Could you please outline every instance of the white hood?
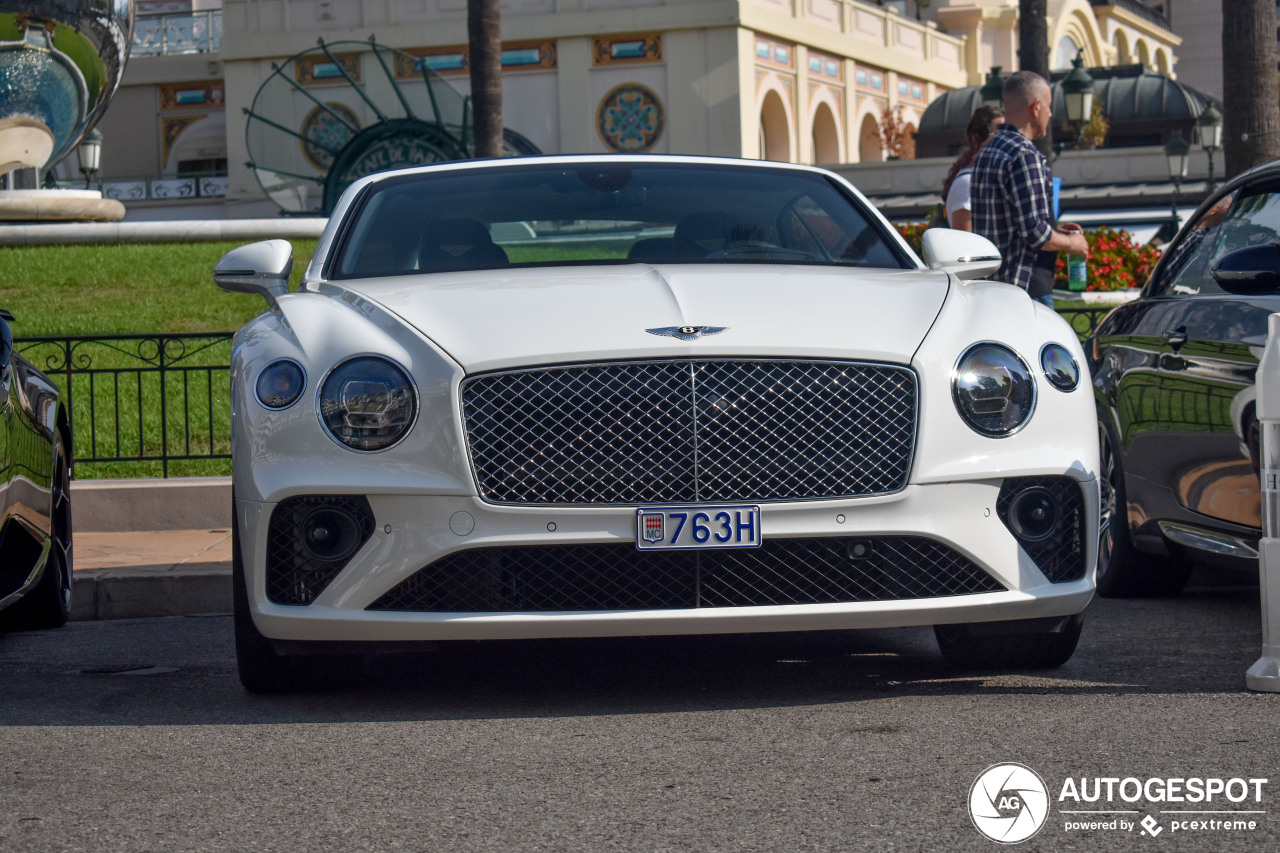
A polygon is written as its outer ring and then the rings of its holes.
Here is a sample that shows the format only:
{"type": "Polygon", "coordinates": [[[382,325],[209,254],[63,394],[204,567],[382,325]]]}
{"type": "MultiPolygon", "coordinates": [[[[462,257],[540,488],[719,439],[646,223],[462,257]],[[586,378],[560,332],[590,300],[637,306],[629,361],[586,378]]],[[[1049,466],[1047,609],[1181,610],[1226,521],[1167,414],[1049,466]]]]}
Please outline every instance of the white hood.
{"type": "Polygon", "coordinates": [[[669,265],[623,265],[516,269],[380,279],[338,283],[388,308],[448,352],[469,373],[528,365],[691,355],[832,358],[908,363],[937,316],[948,291],[948,276],[921,270],[891,271],[825,267],[669,265]],[[647,329],[690,325],[724,327],[725,331],[690,341],[647,333],[647,329]]]}

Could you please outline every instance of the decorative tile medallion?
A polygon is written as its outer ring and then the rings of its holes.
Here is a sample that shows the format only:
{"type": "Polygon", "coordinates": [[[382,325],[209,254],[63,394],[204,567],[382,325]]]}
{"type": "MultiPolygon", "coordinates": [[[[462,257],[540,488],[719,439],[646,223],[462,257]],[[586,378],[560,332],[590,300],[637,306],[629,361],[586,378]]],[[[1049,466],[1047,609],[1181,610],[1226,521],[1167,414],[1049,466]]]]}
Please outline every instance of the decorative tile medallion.
{"type": "Polygon", "coordinates": [[[337,154],[361,128],[361,121],[350,108],[339,102],[328,102],[310,110],[304,120],[300,132],[305,141],[301,142],[303,154],[309,163],[321,172],[327,172],[332,165],[337,154]]]}
{"type": "Polygon", "coordinates": [[[597,66],[659,62],[663,61],[662,37],[660,33],[643,35],[598,37],[593,39],[593,64],[597,66]]]}
{"type": "Polygon", "coordinates": [[[628,83],[616,87],[607,94],[599,106],[597,116],[597,129],[602,140],[610,150],[620,153],[641,153],[649,151],[661,136],[664,128],[664,111],[660,100],[652,90],[638,83],[628,83]]]}
{"type": "Polygon", "coordinates": [[[304,85],[313,85],[334,82],[345,81],[344,74],[357,84],[361,81],[359,54],[352,53],[335,54],[333,60],[326,56],[307,56],[297,61],[295,71],[298,82],[304,85]]]}

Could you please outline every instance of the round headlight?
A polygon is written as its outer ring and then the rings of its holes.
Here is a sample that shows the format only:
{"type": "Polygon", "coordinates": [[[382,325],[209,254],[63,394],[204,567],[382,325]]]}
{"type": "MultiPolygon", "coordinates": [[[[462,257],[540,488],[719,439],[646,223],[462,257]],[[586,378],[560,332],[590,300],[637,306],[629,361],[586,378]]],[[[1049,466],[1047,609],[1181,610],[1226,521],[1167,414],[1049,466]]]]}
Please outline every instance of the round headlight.
{"type": "Polygon", "coordinates": [[[407,373],[392,362],[376,357],[359,357],[343,363],[333,370],[323,382],[320,395],[320,418],[332,436],[341,443],[356,450],[373,451],[387,449],[399,441],[411,430],[417,409],[416,393],[407,373]]]}
{"type": "Polygon", "coordinates": [[[980,343],[967,350],[957,363],[952,382],[953,397],[957,410],[972,429],[986,436],[1003,437],[1015,433],[1029,420],[1035,405],[1035,383],[1030,371],[1018,355],[1006,347],[991,343],[980,343]]]}
{"type": "Polygon", "coordinates": [[[1045,345],[1042,349],[1040,355],[1041,366],[1047,380],[1056,388],[1065,392],[1073,390],[1078,384],[1080,377],[1079,365],[1066,348],[1058,344],[1051,343],[1045,345]]]}
{"type": "Polygon", "coordinates": [[[305,376],[301,367],[291,360],[280,360],[270,364],[259,374],[255,387],[257,398],[263,406],[272,409],[284,409],[295,403],[305,388],[305,376]]]}

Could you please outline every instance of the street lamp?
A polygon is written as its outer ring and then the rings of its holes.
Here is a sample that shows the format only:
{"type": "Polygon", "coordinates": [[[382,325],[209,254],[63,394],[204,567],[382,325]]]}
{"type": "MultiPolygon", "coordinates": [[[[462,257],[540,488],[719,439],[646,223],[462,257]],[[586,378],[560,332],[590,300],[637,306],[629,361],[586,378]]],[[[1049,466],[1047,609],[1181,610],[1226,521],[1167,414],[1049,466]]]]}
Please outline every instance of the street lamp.
{"type": "Polygon", "coordinates": [[[1177,200],[1181,180],[1186,177],[1190,145],[1183,137],[1180,130],[1176,130],[1163,148],[1168,162],[1168,172],[1173,185],[1171,209],[1171,225],[1170,240],[1177,231],[1179,226],[1179,219],[1177,209],[1177,200]]]}
{"type": "Polygon", "coordinates": [[[1094,80],[1085,69],[1083,63],[1083,51],[1079,51],[1074,61],[1072,70],[1060,83],[1064,97],[1067,116],[1066,126],[1073,134],[1068,142],[1055,142],[1053,147],[1055,161],[1065,147],[1078,147],[1085,126],[1092,117],[1094,94],[1094,80]]]}
{"type": "Polygon", "coordinates": [[[1094,97],[1094,80],[1085,69],[1083,63],[1083,52],[1081,51],[1073,61],[1073,68],[1060,84],[1064,94],[1068,123],[1081,129],[1091,119],[1094,97]]]}
{"type": "Polygon", "coordinates": [[[1210,103],[1197,119],[1196,127],[1199,143],[1208,155],[1208,192],[1212,192],[1215,188],[1214,169],[1214,154],[1222,147],[1222,134],[1223,118],[1221,113],[1210,103]]]}
{"type": "Polygon", "coordinates": [[[81,174],[85,176],[86,184],[86,190],[90,188],[91,178],[93,174],[99,171],[101,159],[102,135],[100,131],[95,128],[86,135],[77,148],[77,157],[81,174]]]}
{"type": "Polygon", "coordinates": [[[1000,108],[1003,100],[1003,82],[1000,66],[993,66],[987,76],[986,80],[979,93],[984,106],[1000,108]]]}
{"type": "Polygon", "coordinates": [[[916,15],[917,21],[922,21],[922,10],[927,9],[930,4],[931,0],[917,0],[916,5],[916,15]]]}

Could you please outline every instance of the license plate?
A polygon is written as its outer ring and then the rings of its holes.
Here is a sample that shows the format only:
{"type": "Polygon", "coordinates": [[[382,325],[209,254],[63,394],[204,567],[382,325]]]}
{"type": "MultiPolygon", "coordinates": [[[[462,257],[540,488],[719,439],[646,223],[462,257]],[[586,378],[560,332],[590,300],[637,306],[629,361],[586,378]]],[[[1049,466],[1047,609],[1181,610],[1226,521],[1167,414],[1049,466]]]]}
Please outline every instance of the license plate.
{"type": "Polygon", "coordinates": [[[715,505],[644,508],[637,509],[636,543],[639,550],[751,548],[760,547],[762,540],[759,506],[745,505],[715,505]]]}

